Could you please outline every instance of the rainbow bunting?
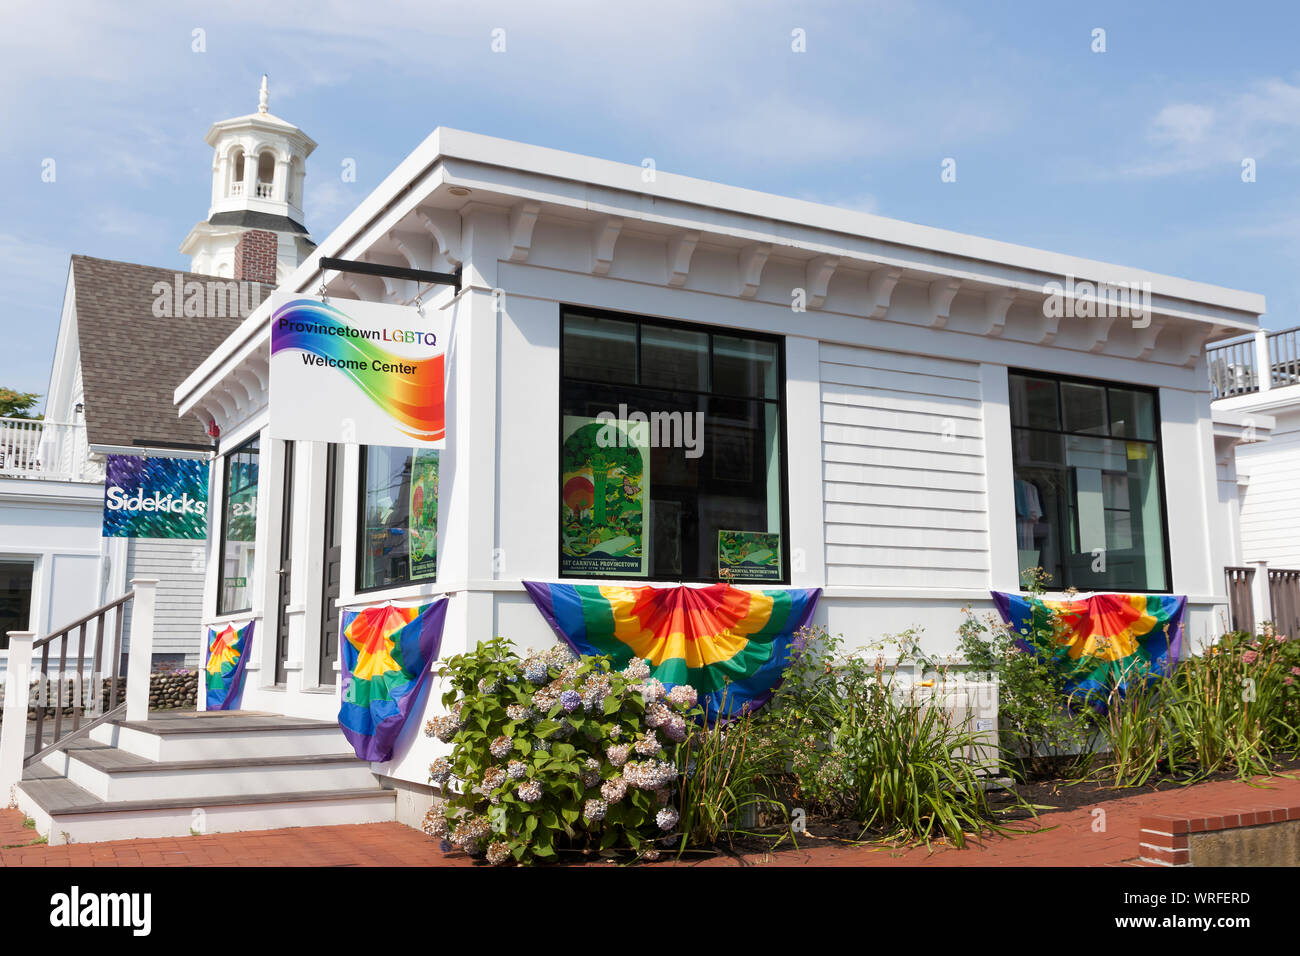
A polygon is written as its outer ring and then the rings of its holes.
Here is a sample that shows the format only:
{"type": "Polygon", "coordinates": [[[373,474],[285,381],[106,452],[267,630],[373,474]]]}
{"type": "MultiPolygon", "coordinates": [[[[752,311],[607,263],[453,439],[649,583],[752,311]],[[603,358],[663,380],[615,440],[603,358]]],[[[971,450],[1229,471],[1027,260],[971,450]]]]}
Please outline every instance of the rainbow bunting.
{"type": "MultiPolygon", "coordinates": [[[[1125,594],[1099,594],[1075,601],[1049,601],[994,590],[993,599],[1003,619],[1021,635],[1027,635],[1033,626],[1050,627],[1053,614],[1066,628],[1053,655],[1054,664],[1066,678],[1066,687],[1071,696],[1092,697],[1094,705],[1102,706],[1101,700],[1115,687],[1123,693],[1132,677],[1167,676],[1180,658],[1186,596],[1125,594]]],[[[1023,637],[1019,643],[1025,651],[1033,649],[1023,637]]]]}
{"type": "Polygon", "coordinates": [[[681,586],[661,588],[553,584],[525,581],[526,590],[557,635],[578,653],[611,656],[614,668],[622,668],[634,657],[646,660],[654,676],[667,686],[689,684],[699,691],[707,719],[726,718],[761,707],[771,697],[793,652],[799,649],[798,631],[811,622],[821,589],[744,590],[721,584],[700,588],[681,586]]]}
{"type": "Polygon", "coordinates": [[[251,621],[237,629],[232,625],[226,625],[221,631],[210,627],[208,633],[205,669],[206,709],[210,711],[225,710],[238,710],[241,704],[245,670],[255,622],[251,621]]]}
{"type": "Polygon", "coordinates": [[[447,607],[446,597],[433,603],[417,607],[382,606],[343,612],[340,624],[341,635],[342,701],[339,713],[339,725],[360,759],[381,762],[391,759],[397,741],[423,689],[427,686],[432,664],[439,652],[447,607]]]}

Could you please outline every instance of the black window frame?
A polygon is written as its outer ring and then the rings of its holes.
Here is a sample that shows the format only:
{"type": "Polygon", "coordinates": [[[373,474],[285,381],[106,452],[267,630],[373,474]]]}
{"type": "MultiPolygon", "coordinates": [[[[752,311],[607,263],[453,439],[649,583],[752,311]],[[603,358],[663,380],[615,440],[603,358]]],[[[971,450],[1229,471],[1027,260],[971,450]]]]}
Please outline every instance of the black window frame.
{"type": "MultiPolygon", "coordinates": [[[[1166,491],[1166,465],[1162,437],[1163,420],[1158,388],[1114,380],[1098,379],[1017,367],[1008,369],[1008,414],[1012,439],[1012,479],[1014,485],[1016,464],[1016,443],[1014,437],[1017,430],[1063,436],[1140,442],[1154,447],[1157,466],[1157,479],[1163,552],[1164,588],[1140,588],[1140,593],[1156,594],[1173,594],[1172,557],[1169,538],[1170,525],[1166,491]],[[1054,381],[1056,388],[1056,410],[1058,429],[1016,425],[1011,414],[1010,384],[1012,376],[1054,381]],[[1147,394],[1152,399],[1153,439],[1110,435],[1111,421],[1110,392],[1112,388],[1147,394]],[[1107,434],[1065,430],[1065,412],[1061,384],[1075,384],[1102,388],[1105,402],[1104,412],[1107,434]]],[[[1057,559],[1064,578],[1068,568],[1064,555],[1065,533],[1072,533],[1077,536],[1079,532],[1077,514],[1072,525],[1060,527],[1057,559]]],[[[1095,588],[1080,587],[1076,582],[1053,581],[1051,590],[1060,591],[1073,587],[1085,593],[1096,592],[1095,588]]],[[[1023,588],[1022,572],[1017,558],[1017,585],[1023,588]]],[[[1139,593],[1135,588],[1131,593],[1139,593]]]]}
{"type": "MultiPolygon", "coordinates": [[[[562,449],[564,442],[564,394],[566,382],[599,387],[612,387],[610,382],[568,377],[565,373],[565,321],[570,315],[634,323],[636,331],[636,382],[622,383],[614,387],[651,391],[671,391],[684,395],[764,402],[777,405],[781,485],[779,494],[781,553],[781,578],[767,581],[736,581],[741,586],[775,587],[790,586],[792,576],[789,507],[789,474],[785,336],[737,327],[722,326],[565,303],[558,308],[559,350],[559,369],[556,398],[556,449],[562,449]],[[659,386],[641,386],[641,332],[646,325],[661,328],[707,333],[710,387],[714,377],[714,336],[772,342],[776,353],[776,399],[759,396],[744,396],[708,390],[672,389],[659,386]]],[[[563,552],[562,538],[563,510],[559,484],[561,476],[557,469],[554,479],[556,569],[558,578],[564,580],[632,581],[647,584],[681,584],[689,579],[657,577],[651,567],[645,577],[621,577],[566,573],[562,570],[563,552]]],[[[702,578],[690,579],[690,583],[721,583],[725,580],[719,576],[710,580],[702,578]]]]}
{"type": "MultiPolygon", "coordinates": [[[[225,608],[224,603],[226,589],[224,572],[230,513],[229,504],[231,496],[229,479],[232,460],[251,446],[257,444],[257,480],[255,484],[260,497],[261,461],[261,434],[257,433],[222,455],[223,463],[222,469],[221,530],[219,542],[218,562],[217,615],[221,616],[246,613],[253,609],[253,589],[250,583],[245,583],[245,590],[248,597],[248,606],[236,608],[225,608]]],[[[256,512],[254,518],[254,545],[257,546],[256,533],[256,512]]]]}
{"type": "MultiPolygon", "coordinates": [[[[433,578],[412,579],[410,574],[409,540],[406,572],[402,581],[363,587],[365,537],[366,533],[365,512],[367,491],[366,482],[367,460],[371,447],[406,447],[360,444],[357,471],[356,525],[354,575],[354,593],[360,595],[416,585],[436,586],[439,581],[440,560],[433,578]]],[[[416,454],[425,449],[407,446],[412,470],[416,454]]],[[[441,520],[441,495],[439,495],[438,516],[441,520]]],[[[439,452],[440,462],[442,449],[428,449],[439,452]]]]}
{"type": "MultiPolygon", "coordinates": [[[[28,588],[26,620],[21,622],[16,631],[29,631],[32,624],[33,611],[35,610],[34,597],[36,593],[38,557],[32,556],[27,556],[19,554],[0,554],[0,563],[27,566],[30,572],[30,583],[28,588]]],[[[9,647],[8,630],[0,633],[0,650],[7,651],[9,647]]]]}

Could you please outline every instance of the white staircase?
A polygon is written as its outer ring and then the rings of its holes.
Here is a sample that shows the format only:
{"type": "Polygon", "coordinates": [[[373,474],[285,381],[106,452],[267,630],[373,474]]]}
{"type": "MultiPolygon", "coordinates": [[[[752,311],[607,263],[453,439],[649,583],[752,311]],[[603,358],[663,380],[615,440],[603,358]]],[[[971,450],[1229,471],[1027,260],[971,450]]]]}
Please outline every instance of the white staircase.
{"type": "Polygon", "coordinates": [[[35,820],[36,830],[53,844],[140,838],[174,837],[200,833],[394,821],[395,791],[383,789],[367,763],[357,759],[336,724],[248,712],[155,712],[145,721],[118,720],[95,727],[86,738],[74,741],[27,768],[14,792],[18,807],[35,820]]]}

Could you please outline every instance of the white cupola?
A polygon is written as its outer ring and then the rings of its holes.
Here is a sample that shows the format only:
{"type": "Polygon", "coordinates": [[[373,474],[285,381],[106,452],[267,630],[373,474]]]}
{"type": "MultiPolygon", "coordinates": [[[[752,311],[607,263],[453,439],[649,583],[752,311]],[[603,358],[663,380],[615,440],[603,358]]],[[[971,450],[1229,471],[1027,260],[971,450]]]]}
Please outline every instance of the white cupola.
{"type": "Polygon", "coordinates": [[[281,279],[295,268],[314,248],[304,223],[303,204],[306,160],[318,144],[295,126],[269,112],[268,77],[262,76],[257,112],[214,123],[204,139],[213,149],[211,200],[207,219],[195,225],[179,249],[191,257],[193,273],[265,280],[265,276],[241,275],[235,249],[246,231],[272,232],[276,238],[276,275],[281,279]]]}

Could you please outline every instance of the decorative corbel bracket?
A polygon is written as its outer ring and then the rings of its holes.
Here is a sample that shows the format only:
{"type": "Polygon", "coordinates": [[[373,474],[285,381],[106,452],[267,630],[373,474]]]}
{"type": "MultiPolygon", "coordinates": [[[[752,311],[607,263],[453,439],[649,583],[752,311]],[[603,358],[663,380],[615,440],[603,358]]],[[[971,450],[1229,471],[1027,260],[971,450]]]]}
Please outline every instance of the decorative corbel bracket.
{"type": "Polygon", "coordinates": [[[623,225],[623,219],[618,217],[604,217],[595,224],[592,234],[592,273],[596,275],[607,275],[612,264],[616,244],[623,225]]]}
{"type": "Polygon", "coordinates": [[[961,286],[961,280],[953,278],[946,278],[933,281],[929,284],[928,291],[930,310],[930,325],[935,328],[945,328],[949,318],[949,312],[952,303],[961,286]]]}
{"type": "Polygon", "coordinates": [[[768,244],[758,244],[746,248],[741,251],[738,258],[740,287],[739,296],[743,298],[753,298],[759,289],[763,269],[772,251],[772,246],[768,244]]]}
{"type": "Polygon", "coordinates": [[[881,267],[872,272],[868,280],[868,288],[869,298],[867,318],[879,319],[884,317],[888,311],[894,290],[902,274],[902,270],[888,267],[881,267]]]}
{"type": "Polygon", "coordinates": [[[834,256],[818,256],[808,261],[805,272],[805,286],[807,294],[807,307],[819,310],[824,304],[830,281],[839,264],[839,258],[834,256]]]}
{"type": "Polygon", "coordinates": [[[1016,293],[1008,288],[986,291],[984,312],[986,323],[980,334],[991,337],[1000,337],[1004,331],[1009,311],[1016,297],[1016,293]]]}
{"type": "Polygon", "coordinates": [[[679,233],[668,241],[668,285],[674,287],[683,287],[688,277],[692,258],[696,247],[701,237],[701,233],[697,231],[679,233]]]}
{"type": "Polygon", "coordinates": [[[508,257],[511,262],[526,262],[530,253],[535,226],[540,213],[540,204],[535,202],[521,202],[511,208],[509,220],[509,239],[511,247],[508,257]]]}
{"type": "Polygon", "coordinates": [[[438,252],[454,266],[462,264],[461,243],[461,218],[458,211],[450,209],[433,208],[418,210],[417,220],[432,237],[438,252]]]}

